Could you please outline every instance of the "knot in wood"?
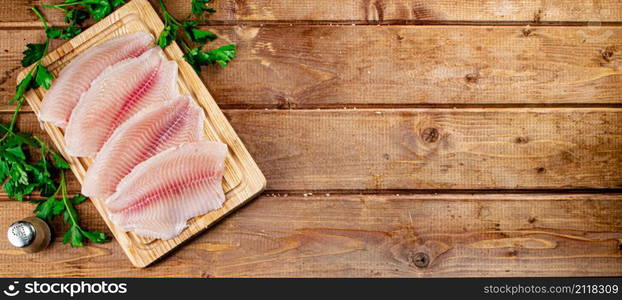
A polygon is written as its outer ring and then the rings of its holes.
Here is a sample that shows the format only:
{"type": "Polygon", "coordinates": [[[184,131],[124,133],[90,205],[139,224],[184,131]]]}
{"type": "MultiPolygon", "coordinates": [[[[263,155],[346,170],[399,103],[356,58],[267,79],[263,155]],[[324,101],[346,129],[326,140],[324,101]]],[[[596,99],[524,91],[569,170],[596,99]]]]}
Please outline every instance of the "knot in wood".
{"type": "Polygon", "coordinates": [[[477,83],[477,82],[479,78],[479,74],[477,73],[470,73],[465,76],[465,79],[467,83],[477,83]]]}
{"type": "Polygon", "coordinates": [[[614,54],[613,48],[612,47],[608,47],[604,50],[601,50],[601,55],[602,57],[605,61],[609,62],[611,61],[614,54]]]}
{"type": "Polygon", "coordinates": [[[526,137],[517,137],[515,141],[518,144],[524,144],[528,143],[529,139],[526,137]]]}
{"type": "Polygon", "coordinates": [[[440,134],[438,129],[431,127],[429,127],[424,129],[421,135],[422,140],[423,140],[428,143],[434,143],[438,141],[440,137],[440,134]]]}

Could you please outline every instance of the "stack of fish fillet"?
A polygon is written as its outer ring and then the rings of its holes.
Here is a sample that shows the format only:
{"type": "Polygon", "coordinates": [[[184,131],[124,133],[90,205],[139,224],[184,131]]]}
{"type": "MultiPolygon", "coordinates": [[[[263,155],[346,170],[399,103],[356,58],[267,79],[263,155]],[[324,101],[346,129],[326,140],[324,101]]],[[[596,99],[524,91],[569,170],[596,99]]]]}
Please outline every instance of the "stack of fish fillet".
{"type": "Polygon", "coordinates": [[[94,158],[87,172],[82,189],[84,195],[103,199],[110,218],[119,228],[149,237],[167,239],[177,236],[186,226],[189,219],[222,207],[224,196],[221,183],[227,146],[221,143],[206,141],[203,134],[204,112],[189,95],[180,95],[177,83],[178,64],[165,58],[161,49],[154,46],[153,37],[146,33],[134,33],[107,41],[87,51],[75,59],[62,70],[43,100],[40,115],[41,120],[65,129],[66,152],[73,156],[94,158]]]}

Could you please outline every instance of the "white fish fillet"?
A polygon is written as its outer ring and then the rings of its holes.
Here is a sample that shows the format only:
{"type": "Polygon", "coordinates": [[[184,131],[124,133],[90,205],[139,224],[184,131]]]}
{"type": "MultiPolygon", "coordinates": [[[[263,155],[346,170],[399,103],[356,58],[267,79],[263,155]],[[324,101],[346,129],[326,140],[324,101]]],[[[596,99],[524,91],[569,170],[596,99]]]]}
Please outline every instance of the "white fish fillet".
{"type": "Polygon", "coordinates": [[[82,188],[82,195],[104,199],[114,193],[117,185],[135,166],[149,158],[169,148],[188,142],[199,141],[203,136],[203,127],[205,116],[203,111],[189,95],[183,95],[175,99],[154,104],[140,112],[118,127],[110,138],[104,145],[87,171],[82,188]]]}
{"type": "Polygon", "coordinates": [[[153,103],[167,100],[177,97],[179,94],[176,83],[177,79],[177,64],[172,61],[167,61],[162,55],[162,51],[158,46],[147,51],[139,57],[125,60],[104,71],[92,84],[91,88],[83,95],[72,113],[65,132],[66,150],[71,156],[89,157],[94,155],[103,145],[117,127],[141,110],[153,103]]]}
{"type": "Polygon", "coordinates": [[[147,33],[142,32],[138,32],[107,41],[97,46],[90,49],[70,62],[60,73],[58,77],[53,83],[52,87],[46,94],[42,102],[39,118],[43,121],[50,122],[59,127],[65,128],[70,117],[72,111],[83,93],[87,91],[91,84],[104,70],[117,63],[129,58],[137,57],[153,46],[153,36],[147,33]]]}
{"type": "Polygon", "coordinates": [[[221,207],[225,199],[221,182],[224,168],[224,160],[227,153],[227,145],[217,142],[201,141],[186,144],[166,150],[137,165],[119,184],[115,193],[108,198],[105,202],[111,220],[125,231],[132,231],[143,236],[164,239],[169,239],[178,235],[186,226],[187,221],[191,218],[221,207]]]}

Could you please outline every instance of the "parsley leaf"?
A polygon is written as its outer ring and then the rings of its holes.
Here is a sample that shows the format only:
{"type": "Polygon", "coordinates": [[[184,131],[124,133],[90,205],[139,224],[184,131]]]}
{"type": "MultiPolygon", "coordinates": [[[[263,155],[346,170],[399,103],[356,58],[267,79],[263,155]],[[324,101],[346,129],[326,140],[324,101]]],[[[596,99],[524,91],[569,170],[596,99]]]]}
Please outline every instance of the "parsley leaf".
{"type": "Polygon", "coordinates": [[[4,149],[5,152],[6,150],[6,154],[10,154],[14,159],[18,159],[25,160],[26,158],[26,157],[22,149],[21,145],[18,145],[11,148],[4,149]]]}
{"type": "Polygon", "coordinates": [[[69,24],[82,25],[84,21],[88,19],[90,17],[89,16],[88,12],[82,9],[77,8],[73,8],[66,11],[65,18],[64,17],[65,22],[69,24]]]}
{"type": "Polygon", "coordinates": [[[95,243],[101,243],[106,242],[108,238],[106,234],[99,231],[93,231],[91,232],[84,229],[79,225],[79,216],[74,206],[85,201],[87,198],[81,195],[77,195],[70,199],[67,195],[65,178],[63,170],[61,172],[61,186],[62,202],[64,205],[63,218],[70,226],[69,230],[65,233],[63,241],[64,245],[68,243],[73,247],[82,247],[84,237],[95,243]]]}
{"type": "Polygon", "coordinates": [[[87,200],[87,197],[81,194],[75,194],[70,200],[73,205],[77,205],[87,200]]]}
{"type": "Polygon", "coordinates": [[[94,20],[98,21],[102,19],[112,12],[112,6],[108,0],[85,0],[80,2],[87,10],[90,13],[94,20]]]}
{"type": "Polygon", "coordinates": [[[229,44],[207,52],[209,62],[214,62],[224,67],[235,57],[237,52],[235,44],[229,44]]]}
{"type": "Polygon", "coordinates": [[[83,235],[78,226],[71,226],[68,231],[64,234],[63,244],[67,244],[68,243],[73,247],[82,247],[83,245],[82,241],[83,239],[83,235]]]}
{"type": "Polygon", "coordinates": [[[59,29],[51,27],[47,27],[45,30],[46,35],[49,39],[53,39],[58,38],[60,37],[63,31],[62,29],[59,29]]]}
{"type": "Polygon", "coordinates": [[[110,0],[110,4],[111,4],[113,10],[116,9],[126,3],[125,2],[124,0],[110,0]]]}
{"type": "Polygon", "coordinates": [[[95,243],[103,243],[107,241],[108,240],[108,236],[104,233],[100,231],[96,230],[97,231],[89,231],[83,230],[81,229],[82,234],[92,242],[95,243]]]}
{"type": "Polygon", "coordinates": [[[200,73],[201,66],[206,65],[213,63],[217,63],[222,66],[226,66],[231,59],[235,57],[236,53],[236,48],[234,44],[229,44],[213,50],[205,52],[201,51],[201,48],[199,47],[191,49],[188,53],[184,54],[184,57],[188,63],[192,66],[197,73],[200,73]]]}
{"type": "MultiPolygon", "coordinates": [[[[70,7],[74,8],[79,7],[85,10],[94,20],[98,21],[102,19],[112,12],[113,9],[125,3],[121,0],[68,0],[63,3],[51,5],[47,4],[42,6],[48,8],[56,8],[65,10],[64,7],[70,7]]],[[[66,19],[74,20],[66,15],[66,19]]]]}
{"type": "Polygon", "coordinates": [[[61,169],[69,169],[70,167],[68,163],[66,161],[60,154],[56,152],[52,152],[52,156],[54,163],[55,166],[61,169]]]}
{"type": "Polygon", "coordinates": [[[53,74],[50,73],[43,65],[39,64],[37,67],[36,75],[35,80],[37,84],[47,90],[51,87],[52,81],[54,78],[53,74]]]}
{"type": "Polygon", "coordinates": [[[76,36],[83,31],[82,30],[82,29],[76,26],[67,26],[62,32],[60,36],[60,38],[67,40],[68,40],[76,36]]]}
{"type": "Polygon", "coordinates": [[[44,55],[44,53],[46,49],[46,44],[44,43],[40,44],[30,43],[26,45],[27,49],[21,53],[25,54],[24,55],[23,59],[21,61],[21,65],[24,67],[30,66],[32,64],[40,60],[44,55]]]}
{"type": "Polygon", "coordinates": [[[65,16],[65,22],[69,24],[65,29],[63,29],[61,35],[60,33],[60,38],[67,40],[72,38],[82,32],[82,29],[78,26],[81,26],[85,20],[89,19],[89,13],[82,9],[77,8],[73,8],[66,11],[65,16]]]}
{"type": "Polygon", "coordinates": [[[187,21],[182,24],[184,31],[188,37],[194,42],[200,44],[204,44],[210,41],[217,39],[217,35],[208,31],[204,31],[197,28],[198,22],[196,21],[187,21]]]}
{"type": "Polygon", "coordinates": [[[5,126],[0,123],[0,131],[5,135],[0,143],[0,178],[4,183],[3,187],[8,196],[20,201],[27,195],[31,194],[34,190],[39,190],[42,196],[52,196],[58,187],[53,179],[53,175],[50,171],[45,157],[48,153],[47,147],[41,147],[42,158],[35,163],[30,163],[24,150],[27,146],[38,148],[41,142],[37,138],[33,138],[28,134],[13,132],[11,128],[5,126]]]}
{"type": "Polygon", "coordinates": [[[157,41],[158,45],[162,48],[165,48],[170,45],[173,41],[177,39],[177,34],[178,26],[175,24],[169,24],[165,26],[163,30],[160,34],[157,41]]]}
{"type": "Polygon", "coordinates": [[[192,0],[191,5],[191,10],[193,14],[198,15],[203,15],[205,12],[212,13],[216,11],[212,8],[209,8],[205,6],[212,0],[192,0]]]}
{"type": "Polygon", "coordinates": [[[209,12],[214,12],[214,10],[206,6],[212,0],[192,0],[191,5],[191,11],[195,16],[195,20],[189,20],[190,16],[181,22],[174,18],[168,11],[163,1],[159,0],[161,10],[163,15],[165,26],[159,36],[157,43],[160,47],[164,48],[171,44],[173,41],[177,41],[185,53],[183,57],[193,68],[199,75],[201,71],[201,66],[216,63],[222,66],[227,66],[230,61],[236,56],[236,47],[232,44],[208,51],[203,51],[202,48],[208,42],[217,39],[217,35],[211,32],[199,29],[198,26],[199,22],[196,18],[200,16],[200,20],[204,20],[204,13],[209,12]],[[184,34],[179,34],[177,30],[182,30],[184,34]]]}
{"type": "Polygon", "coordinates": [[[65,208],[63,202],[58,200],[54,197],[49,197],[43,201],[38,204],[33,212],[36,212],[36,216],[40,218],[45,220],[50,221],[57,215],[63,212],[65,208]]]}
{"type": "Polygon", "coordinates": [[[16,92],[12,99],[9,102],[9,104],[12,104],[22,99],[25,92],[34,85],[33,78],[33,71],[37,69],[35,67],[24,77],[16,87],[16,92]]]}

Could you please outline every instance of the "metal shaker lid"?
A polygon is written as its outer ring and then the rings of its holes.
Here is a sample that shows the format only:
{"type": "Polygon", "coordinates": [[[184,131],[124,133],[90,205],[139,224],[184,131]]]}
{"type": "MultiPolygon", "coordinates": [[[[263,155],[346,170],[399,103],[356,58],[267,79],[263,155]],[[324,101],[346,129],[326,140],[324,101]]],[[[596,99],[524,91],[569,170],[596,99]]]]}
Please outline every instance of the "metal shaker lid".
{"type": "Polygon", "coordinates": [[[35,227],[30,223],[25,221],[17,221],[9,226],[8,231],[8,240],[13,246],[21,248],[30,245],[33,241],[35,239],[36,231],[35,227]]]}

